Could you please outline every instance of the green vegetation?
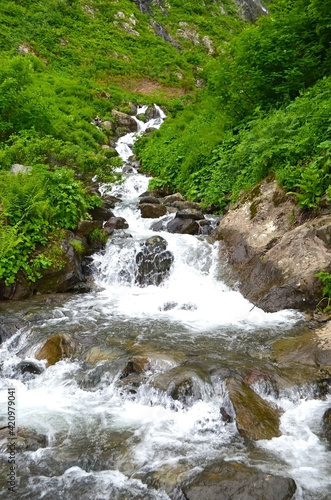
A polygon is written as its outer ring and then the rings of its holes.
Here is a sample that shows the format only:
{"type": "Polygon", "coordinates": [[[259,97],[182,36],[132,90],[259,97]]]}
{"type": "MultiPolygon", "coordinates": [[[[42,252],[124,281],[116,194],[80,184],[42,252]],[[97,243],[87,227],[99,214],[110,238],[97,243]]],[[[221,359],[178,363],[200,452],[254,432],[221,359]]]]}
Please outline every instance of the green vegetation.
{"type": "Polygon", "coordinates": [[[57,168],[51,171],[42,165],[37,165],[29,173],[19,173],[15,175],[7,172],[1,172],[0,177],[0,278],[7,284],[13,283],[18,272],[23,270],[27,279],[34,282],[40,275],[40,270],[50,266],[57,260],[42,248],[47,243],[56,240],[55,235],[59,236],[59,228],[74,229],[80,219],[88,217],[87,211],[95,205],[100,205],[100,198],[86,194],[80,182],[74,179],[74,171],[64,168],[57,168]]]}
{"type": "Polygon", "coordinates": [[[271,173],[275,175],[279,183],[297,196],[302,209],[316,208],[323,197],[331,199],[330,174],[331,129],[330,125],[331,99],[331,50],[330,45],[331,1],[319,2],[315,0],[274,0],[269,6],[271,15],[260,18],[256,24],[248,27],[228,44],[218,58],[210,61],[205,70],[207,86],[183,113],[179,113],[165,123],[161,130],[141,140],[136,149],[146,171],[155,176],[150,187],[165,185],[182,192],[191,199],[200,201],[206,205],[216,205],[221,209],[231,200],[236,200],[240,191],[248,189],[271,173]]]}
{"type": "Polygon", "coordinates": [[[317,305],[316,308],[318,310],[323,310],[321,311],[330,313],[331,309],[331,304],[330,306],[331,298],[331,274],[327,272],[320,272],[316,274],[316,277],[320,279],[323,285],[322,291],[323,297],[317,305]]]}

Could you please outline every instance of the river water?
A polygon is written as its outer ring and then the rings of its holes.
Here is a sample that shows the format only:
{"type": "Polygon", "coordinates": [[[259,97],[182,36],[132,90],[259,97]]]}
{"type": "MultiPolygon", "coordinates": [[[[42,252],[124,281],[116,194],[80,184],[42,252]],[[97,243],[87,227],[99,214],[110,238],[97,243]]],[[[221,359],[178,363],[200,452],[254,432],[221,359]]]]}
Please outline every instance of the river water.
{"type": "MultiPolygon", "coordinates": [[[[18,426],[48,437],[42,448],[17,452],[17,490],[21,499],[92,499],[105,500],[144,499],[177,500],[183,498],[175,484],[193,476],[208,464],[222,459],[242,462],[266,472],[294,478],[298,487],[296,499],[331,499],[331,454],[322,436],[322,415],[331,404],[331,399],[317,400],[311,387],[290,387],[277,394],[258,384],[253,389],[282,410],[281,437],[249,443],[238,435],[234,411],[225,387],[224,374],[231,370],[239,373],[244,369],[267,369],[271,344],[278,338],[299,334],[302,329],[302,317],[294,311],[266,313],[250,304],[237,290],[226,262],[219,262],[217,243],[211,244],[207,237],[154,232],[149,228],[155,220],[141,218],[137,208],[138,196],[147,189],[148,179],[132,169],[121,186],[102,186],[103,192],[119,195],[122,199],[113,212],[129,221],[129,229],[119,232],[107,243],[106,252],[94,255],[93,269],[97,290],[80,296],[59,296],[48,301],[37,297],[28,302],[1,305],[4,318],[29,318],[29,324],[0,346],[1,377],[0,382],[1,427],[7,425],[7,388],[15,387],[17,401],[16,418],[18,426]],[[135,257],[144,241],[155,233],[165,238],[174,257],[170,275],[160,286],[137,287],[134,279],[135,257]],[[76,342],[76,352],[73,358],[60,361],[37,375],[20,373],[16,366],[23,360],[31,360],[45,340],[56,333],[66,333],[76,342]],[[143,369],[130,374],[124,372],[133,356],[144,364],[143,369]],[[175,395],[177,380],[190,380],[190,386],[183,389],[175,395]],[[234,418],[233,422],[223,422],[220,417],[221,406],[234,418]]],[[[4,438],[1,442],[0,498],[11,498],[6,482],[8,470],[6,443],[4,438]]],[[[125,162],[132,155],[131,146],[135,139],[134,134],[127,134],[116,146],[125,162]]],[[[138,123],[140,132],[150,126],[159,127],[164,115],[158,107],[154,122],[138,123]]]]}

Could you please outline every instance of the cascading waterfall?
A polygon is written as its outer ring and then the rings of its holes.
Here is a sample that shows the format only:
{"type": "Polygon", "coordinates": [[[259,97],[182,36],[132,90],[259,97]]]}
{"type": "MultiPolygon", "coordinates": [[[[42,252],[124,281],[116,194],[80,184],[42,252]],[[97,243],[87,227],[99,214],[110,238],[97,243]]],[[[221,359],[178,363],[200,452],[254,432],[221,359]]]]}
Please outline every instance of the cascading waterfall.
{"type": "MultiPolygon", "coordinates": [[[[29,304],[20,304],[19,313],[31,319],[30,325],[23,328],[0,347],[1,378],[0,383],[1,427],[6,425],[8,386],[17,388],[17,426],[25,428],[18,456],[18,490],[21,498],[38,499],[144,499],[172,500],[184,498],[175,486],[178,478],[188,479],[207,464],[221,459],[241,461],[271,473],[295,478],[298,486],[297,499],[327,499],[330,488],[331,454],[320,437],[322,413],[330,406],[331,399],[314,400],[314,391],[308,387],[300,392],[295,387],[278,394],[262,383],[252,386],[256,393],[282,410],[281,437],[258,441],[253,450],[238,434],[234,411],[222,374],[224,370],[235,370],[240,366],[263,366],[268,343],[297,328],[301,318],[294,310],[268,314],[253,306],[237,291],[225,284],[222,279],[227,273],[226,263],[219,262],[217,244],[212,245],[205,237],[154,232],[149,228],[154,220],[142,219],[137,208],[139,195],[148,189],[148,179],[138,173],[130,159],[136,134],[127,134],[118,141],[116,148],[126,165],[125,182],[118,186],[102,186],[103,193],[117,194],[121,199],[113,212],[129,221],[129,230],[117,231],[108,243],[104,253],[96,254],[93,261],[94,276],[99,289],[91,293],[46,303],[37,298],[29,304]],[[137,254],[146,240],[156,234],[164,238],[174,259],[168,276],[161,285],[140,286],[135,279],[137,254]],[[36,362],[34,355],[47,338],[58,333],[66,333],[76,342],[76,351],[73,359],[64,359],[47,368],[42,361],[36,362]],[[33,364],[35,372],[22,370],[22,361],[33,364]],[[227,421],[220,418],[220,408],[228,417],[227,421]]],[[[141,122],[138,116],[147,112],[147,105],[137,109],[138,135],[150,127],[159,128],[166,115],[155,105],[155,118],[141,122]]],[[[5,439],[1,436],[1,458],[0,489],[2,498],[8,498],[5,477],[7,469],[5,439]]],[[[12,305],[5,314],[19,314],[12,305]]]]}

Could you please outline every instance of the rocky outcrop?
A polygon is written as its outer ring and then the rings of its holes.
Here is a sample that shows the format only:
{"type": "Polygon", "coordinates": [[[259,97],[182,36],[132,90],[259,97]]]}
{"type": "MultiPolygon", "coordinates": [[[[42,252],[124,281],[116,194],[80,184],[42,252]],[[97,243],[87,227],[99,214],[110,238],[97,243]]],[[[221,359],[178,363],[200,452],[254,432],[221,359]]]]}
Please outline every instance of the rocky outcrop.
{"type": "Polygon", "coordinates": [[[156,21],[151,21],[150,24],[154,30],[154,33],[165,41],[169,42],[170,44],[180,50],[182,50],[182,47],[180,43],[170,35],[162,24],[156,21]]]}
{"type": "Polygon", "coordinates": [[[199,474],[187,485],[183,487],[183,491],[187,500],[267,500],[291,500],[296,492],[296,485],[293,479],[275,476],[258,471],[243,464],[234,462],[222,462],[219,464],[211,465],[207,467],[199,474]]]}
{"type": "Polygon", "coordinates": [[[163,238],[159,236],[155,236],[148,239],[143,243],[141,251],[136,254],[136,281],[140,286],[159,285],[169,274],[174,258],[171,252],[167,250],[167,241],[163,238]]]}
{"type": "Polygon", "coordinates": [[[294,200],[286,196],[273,180],[267,179],[259,184],[239,200],[238,204],[221,220],[216,233],[216,238],[222,242],[220,248],[222,258],[226,257],[237,272],[241,281],[241,290],[245,297],[266,311],[272,312],[286,308],[305,310],[314,309],[321,297],[321,282],[315,275],[318,271],[331,269],[331,248],[328,243],[328,233],[331,226],[331,215],[324,216],[304,221],[294,200]]]}
{"type": "Polygon", "coordinates": [[[260,16],[269,14],[266,8],[260,1],[261,0],[235,0],[239,6],[241,12],[244,18],[246,18],[249,22],[254,23],[260,16]]]}

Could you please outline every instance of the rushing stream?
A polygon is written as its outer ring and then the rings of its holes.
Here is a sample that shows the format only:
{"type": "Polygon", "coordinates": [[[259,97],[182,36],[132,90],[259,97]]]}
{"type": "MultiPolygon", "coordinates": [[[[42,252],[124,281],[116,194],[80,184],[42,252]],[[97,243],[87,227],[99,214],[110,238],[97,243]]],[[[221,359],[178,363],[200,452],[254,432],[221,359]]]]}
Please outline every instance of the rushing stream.
{"type": "MultiPolygon", "coordinates": [[[[20,499],[80,499],[84,500],[185,499],[175,485],[195,474],[208,464],[222,459],[239,461],[267,472],[293,478],[297,484],[296,499],[331,499],[331,454],[320,435],[322,417],[331,400],[316,400],[311,388],[289,388],[276,395],[259,383],[253,388],[263,397],[282,409],[280,437],[249,444],[238,434],[234,411],[225,387],[224,374],[227,370],[241,371],[242,367],[263,369],[268,363],[270,344],[278,338],[299,333],[303,322],[295,310],[268,314],[250,304],[231,284],[230,271],[225,263],[219,261],[217,244],[210,244],[207,237],[154,232],[149,228],[154,220],[141,218],[137,207],[139,195],[147,190],[148,179],[131,168],[122,185],[113,187],[103,186],[103,191],[122,197],[114,211],[116,216],[124,217],[130,225],[128,230],[120,230],[109,240],[105,252],[94,255],[93,272],[98,289],[88,294],[53,298],[48,301],[37,297],[28,302],[1,305],[1,313],[6,317],[29,317],[29,324],[0,346],[1,377],[0,382],[1,427],[7,426],[7,389],[16,388],[16,425],[47,438],[43,446],[17,452],[17,489],[20,499]],[[169,277],[159,286],[137,286],[135,279],[135,257],[144,240],[157,234],[165,238],[174,260],[169,277]],[[67,333],[76,343],[76,355],[71,359],[64,359],[46,369],[40,361],[41,374],[21,373],[17,368],[22,360],[31,360],[45,340],[56,333],[67,333]],[[127,367],[134,355],[143,368],[127,373],[127,367]],[[190,388],[175,389],[176,381],[191,380],[190,388]],[[226,423],[219,417],[222,406],[231,418],[226,423]]],[[[1,443],[0,498],[12,498],[7,489],[8,457],[4,438],[1,443]]],[[[129,134],[118,141],[117,150],[126,163],[130,159],[135,135],[129,134]]],[[[138,122],[138,131],[161,125],[165,115],[157,106],[158,116],[148,123],[138,122]]],[[[142,107],[138,114],[145,113],[148,107],[142,107]]]]}

